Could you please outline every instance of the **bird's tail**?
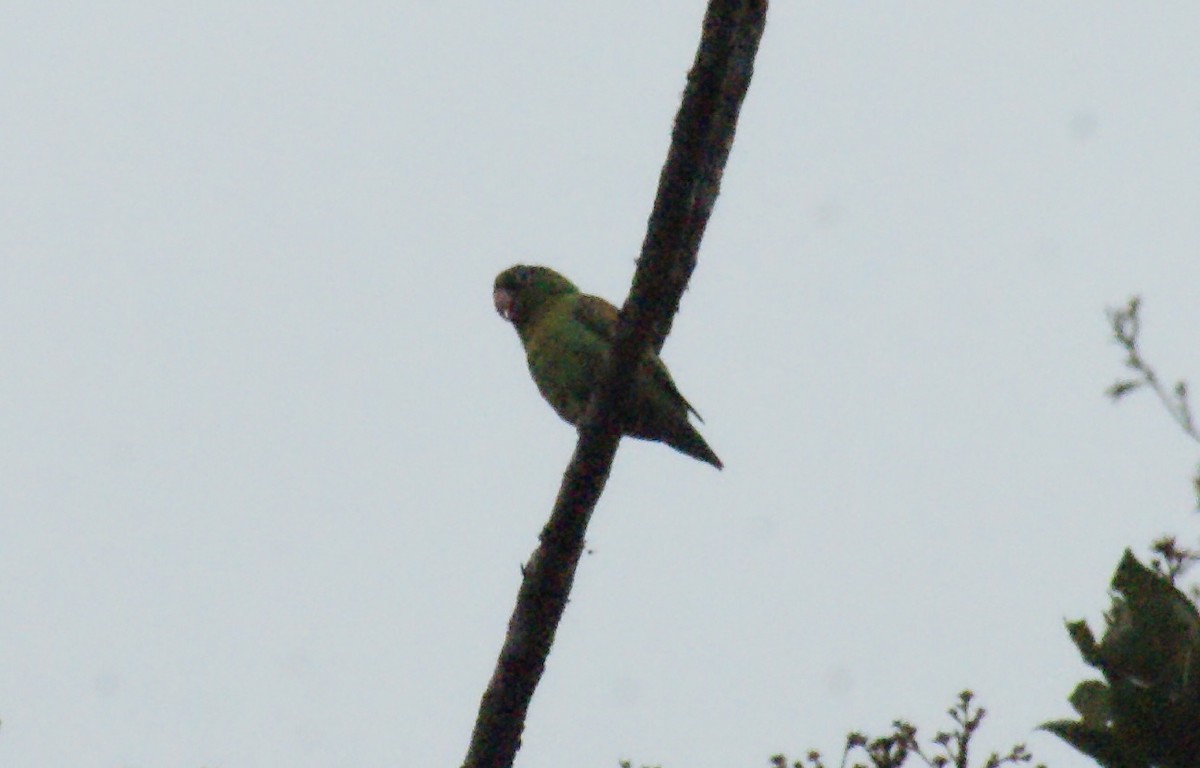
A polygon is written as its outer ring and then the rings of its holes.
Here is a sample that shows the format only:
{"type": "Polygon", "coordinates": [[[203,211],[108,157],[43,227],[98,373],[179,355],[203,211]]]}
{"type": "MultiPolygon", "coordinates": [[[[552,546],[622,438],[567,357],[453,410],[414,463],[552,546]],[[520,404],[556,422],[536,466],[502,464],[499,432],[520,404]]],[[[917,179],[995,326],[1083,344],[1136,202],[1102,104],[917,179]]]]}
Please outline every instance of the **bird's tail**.
{"type": "Polygon", "coordinates": [[[674,448],[687,455],[710,464],[719,470],[723,468],[723,463],[695,428],[685,421],[680,429],[676,430],[671,434],[666,442],[674,448]]]}

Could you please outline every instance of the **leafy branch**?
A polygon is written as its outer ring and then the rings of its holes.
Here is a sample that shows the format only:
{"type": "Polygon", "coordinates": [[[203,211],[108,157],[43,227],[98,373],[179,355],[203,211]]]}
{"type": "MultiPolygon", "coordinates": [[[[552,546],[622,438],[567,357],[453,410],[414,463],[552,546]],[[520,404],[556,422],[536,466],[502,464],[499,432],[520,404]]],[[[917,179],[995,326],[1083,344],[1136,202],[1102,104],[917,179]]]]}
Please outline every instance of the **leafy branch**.
{"type": "Polygon", "coordinates": [[[1051,721],[1041,726],[1107,768],[1196,768],[1200,760],[1200,656],[1200,613],[1192,602],[1155,569],[1145,567],[1127,550],[1112,578],[1112,607],[1104,615],[1104,631],[1099,641],[1085,621],[1068,622],[1067,629],[1083,660],[1102,674],[1103,680],[1087,679],[1077,685],[1069,700],[1080,719],[1051,721]]]}

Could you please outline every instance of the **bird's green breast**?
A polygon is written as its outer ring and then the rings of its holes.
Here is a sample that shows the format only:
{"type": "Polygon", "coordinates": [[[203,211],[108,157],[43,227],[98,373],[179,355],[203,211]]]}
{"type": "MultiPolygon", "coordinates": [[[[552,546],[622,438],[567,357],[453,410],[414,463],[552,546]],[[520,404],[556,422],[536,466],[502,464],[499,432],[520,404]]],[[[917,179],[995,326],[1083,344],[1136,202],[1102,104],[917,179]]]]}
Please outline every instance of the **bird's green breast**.
{"type": "Polygon", "coordinates": [[[551,303],[526,329],[522,336],[532,377],[543,396],[563,419],[573,424],[577,424],[588,404],[594,383],[602,369],[607,348],[606,342],[574,317],[572,296],[551,303]]]}

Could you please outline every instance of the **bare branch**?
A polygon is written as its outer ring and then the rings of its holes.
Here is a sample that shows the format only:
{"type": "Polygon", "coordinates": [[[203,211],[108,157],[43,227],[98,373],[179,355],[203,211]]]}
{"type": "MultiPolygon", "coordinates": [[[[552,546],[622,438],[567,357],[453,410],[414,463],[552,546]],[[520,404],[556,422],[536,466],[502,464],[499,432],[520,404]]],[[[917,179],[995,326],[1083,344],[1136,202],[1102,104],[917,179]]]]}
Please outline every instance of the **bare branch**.
{"type": "Polygon", "coordinates": [[[670,148],[630,294],[622,308],[607,372],[581,422],[577,446],[563,478],[553,512],[524,571],[524,577],[495,670],[482,700],[464,768],[508,768],[514,762],[530,700],[542,673],[572,585],[589,519],[608,477],[620,436],[617,415],[625,408],[637,360],[648,346],[661,349],[696,261],[696,253],[716,197],[765,22],[767,0],[710,0],[699,49],[676,121],[670,148]]]}
{"type": "MultiPolygon", "coordinates": [[[[700,243],[717,196],[722,175],[734,137],[737,118],[752,74],[755,57],[765,21],[767,1],[711,2],[705,20],[702,38],[674,127],[670,152],[660,175],[659,187],[630,296],[622,311],[635,326],[641,325],[640,312],[651,312],[651,347],[660,352],[676,313],[680,297],[695,266],[700,243]]],[[[643,337],[638,332],[631,341],[641,348],[643,337]]]]}

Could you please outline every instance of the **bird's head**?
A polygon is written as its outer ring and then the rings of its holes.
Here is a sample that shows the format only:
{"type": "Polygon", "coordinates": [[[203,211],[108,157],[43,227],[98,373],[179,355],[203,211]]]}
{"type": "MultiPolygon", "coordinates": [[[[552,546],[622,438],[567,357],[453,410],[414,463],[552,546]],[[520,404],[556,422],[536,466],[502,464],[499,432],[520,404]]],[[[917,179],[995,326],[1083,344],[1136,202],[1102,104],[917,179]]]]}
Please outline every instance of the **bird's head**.
{"type": "Polygon", "coordinates": [[[552,269],[540,266],[516,265],[500,273],[494,281],[493,299],[496,310],[502,317],[518,326],[531,317],[551,297],[578,292],[576,286],[552,269]]]}

